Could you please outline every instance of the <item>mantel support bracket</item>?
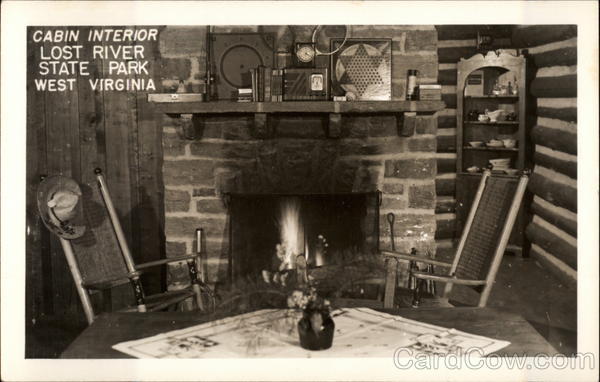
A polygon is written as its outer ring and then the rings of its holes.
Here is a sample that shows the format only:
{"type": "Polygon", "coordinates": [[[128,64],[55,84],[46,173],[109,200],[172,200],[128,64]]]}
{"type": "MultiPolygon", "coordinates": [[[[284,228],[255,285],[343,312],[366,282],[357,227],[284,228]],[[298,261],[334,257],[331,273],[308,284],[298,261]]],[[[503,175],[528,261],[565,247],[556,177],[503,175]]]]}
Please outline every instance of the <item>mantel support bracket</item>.
{"type": "Polygon", "coordinates": [[[404,112],[402,116],[396,115],[398,127],[398,132],[399,136],[405,137],[409,137],[413,135],[415,131],[416,127],[417,113],[415,112],[404,112]]]}

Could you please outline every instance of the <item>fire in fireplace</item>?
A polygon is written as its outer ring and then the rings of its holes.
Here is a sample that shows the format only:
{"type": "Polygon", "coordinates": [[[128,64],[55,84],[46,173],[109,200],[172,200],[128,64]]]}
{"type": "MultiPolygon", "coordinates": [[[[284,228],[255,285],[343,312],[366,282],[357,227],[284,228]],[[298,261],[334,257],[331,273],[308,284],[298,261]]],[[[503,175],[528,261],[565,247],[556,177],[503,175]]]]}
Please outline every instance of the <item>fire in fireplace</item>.
{"type": "Polygon", "coordinates": [[[340,262],[356,254],[376,253],[378,249],[379,225],[379,206],[380,196],[378,192],[369,193],[290,195],[238,194],[229,194],[229,206],[231,222],[230,253],[230,279],[235,280],[241,277],[259,278],[262,270],[276,271],[295,267],[295,260],[298,255],[304,255],[309,267],[317,267],[340,262]]]}

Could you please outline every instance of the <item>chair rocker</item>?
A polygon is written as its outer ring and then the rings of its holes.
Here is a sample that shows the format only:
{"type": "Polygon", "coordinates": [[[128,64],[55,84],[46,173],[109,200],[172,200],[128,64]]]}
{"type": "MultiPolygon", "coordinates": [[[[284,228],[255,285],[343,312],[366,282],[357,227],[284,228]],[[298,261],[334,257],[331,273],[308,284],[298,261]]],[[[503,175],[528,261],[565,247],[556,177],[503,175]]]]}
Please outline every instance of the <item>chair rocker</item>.
{"type": "Polygon", "coordinates": [[[421,296],[426,280],[445,283],[441,303],[447,303],[454,284],[469,286],[480,292],[478,307],[485,307],[510,236],[528,181],[528,176],[525,172],[518,178],[499,175],[492,175],[490,170],[485,170],[483,174],[452,262],[448,263],[421,256],[408,255],[389,251],[381,251],[388,260],[388,275],[386,282],[385,307],[392,307],[394,300],[397,261],[401,260],[429,264],[439,268],[448,269],[444,275],[439,275],[414,269],[410,269],[410,275],[416,279],[416,287],[413,292],[413,308],[421,305],[421,296]]]}
{"type": "MultiPolygon", "coordinates": [[[[139,264],[135,264],[132,256],[101,170],[95,169],[96,181],[94,185],[78,185],[80,187],[83,221],[85,225],[85,231],[81,237],[68,239],[58,233],[48,224],[40,207],[40,190],[38,194],[38,206],[45,225],[58,236],[79,295],[88,324],[92,323],[97,315],[92,304],[91,294],[102,292],[104,310],[111,310],[111,289],[129,283],[132,288],[135,304],[119,311],[136,311],[140,312],[157,311],[176,306],[185,300],[192,299],[196,307],[203,311],[214,308],[214,295],[209,287],[201,281],[198,275],[198,268],[200,259],[199,255],[186,255],[139,264]],[[166,292],[145,296],[140,277],[146,269],[183,261],[187,263],[190,280],[190,285],[184,289],[166,292]]],[[[39,187],[50,178],[59,178],[58,183],[72,182],[77,185],[73,180],[59,175],[43,180],[39,187]]]]}

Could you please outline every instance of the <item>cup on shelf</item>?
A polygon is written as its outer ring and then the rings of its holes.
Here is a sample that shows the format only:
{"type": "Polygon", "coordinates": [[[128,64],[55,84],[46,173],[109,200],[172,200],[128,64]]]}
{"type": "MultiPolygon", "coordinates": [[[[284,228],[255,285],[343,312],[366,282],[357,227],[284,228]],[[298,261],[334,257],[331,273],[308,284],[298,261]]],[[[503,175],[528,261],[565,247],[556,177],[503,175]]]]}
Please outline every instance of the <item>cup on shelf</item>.
{"type": "Polygon", "coordinates": [[[484,114],[479,114],[478,119],[478,121],[482,122],[486,122],[490,121],[490,117],[484,114]]]}
{"type": "Polygon", "coordinates": [[[515,148],[516,146],[516,140],[514,139],[503,139],[502,142],[506,148],[515,148]]]}

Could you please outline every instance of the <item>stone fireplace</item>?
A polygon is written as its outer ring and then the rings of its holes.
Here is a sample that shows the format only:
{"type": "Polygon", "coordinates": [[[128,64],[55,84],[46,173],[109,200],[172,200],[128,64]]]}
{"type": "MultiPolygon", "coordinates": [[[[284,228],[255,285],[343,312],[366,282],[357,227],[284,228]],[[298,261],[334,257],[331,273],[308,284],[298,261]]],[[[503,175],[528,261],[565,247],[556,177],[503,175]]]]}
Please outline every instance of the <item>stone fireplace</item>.
{"type": "MultiPolygon", "coordinates": [[[[435,254],[435,184],[436,164],[435,155],[437,118],[431,115],[403,116],[366,114],[342,116],[340,137],[331,139],[326,135],[327,121],[320,116],[297,114],[271,115],[272,135],[257,137],[252,118],[246,115],[204,116],[193,121],[197,135],[192,139],[184,139],[178,126],[181,119],[166,117],[163,132],[165,200],[165,227],[167,257],[195,252],[195,229],[202,228],[204,232],[203,249],[204,275],[207,282],[226,282],[230,276],[232,216],[229,203],[232,195],[253,195],[258,197],[272,195],[358,195],[381,192],[376,239],[380,248],[391,248],[390,227],[385,215],[390,212],[395,214],[394,232],[396,249],[406,251],[413,247],[435,254]],[[414,132],[408,137],[398,135],[399,124],[414,126],[414,132]]],[[[174,265],[169,272],[169,285],[174,286],[187,280],[186,267],[174,265]]]]}
{"type": "MultiPolygon", "coordinates": [[[[195,230],[202,227],[204,233],[203,251],[204,279],[210,283],[226,281],[230,274],[231,238],[232,219],[229,201],[231,195],[354,195],[381,192],[377,228],[375,248],[391,249],[390,228],[385,215],[391,212],[395,214],[394,233],[396,250],[408,251],[412,246],[435,255],[435,213],[436,141],[437,117],[432,110],[423,114],[398,112],[322,113],[304,113],[298,104],[293,113],[279,112],[267,115],[268,123],[263,123],[252,113],[195,114],[190,122],[178,114],[190,112],[163,113],[163,162],[166,250],[168,258],[196,251],[195,230]]],[[[351,29],[350,38],[388,38],[392,40],[392,101],[404,100],[407,69],[418,69],[420,83],[436,83],[438,74],[437,53],[437,32],[433,26],[367,26],[353,25],[351,29]]],[[[160,77],[163,92],[174,92],[180,79],[193,86],[203,78],[206,70],[206,27],[169,26],[163,29],[159,35],[160,77]]],[[[172,288],[187,281],[186,267],[173,265],[168,272],[168,283],[172,288]]],[[[211,30],[217,33],[260,31],[257,26],[213,26],[211,30]]],[[[305,25],[293,27],[298,41],[309,41],[315,26],[305,25]]],[[[279,45],[277,50],[290,48],[279,45]]]]}

